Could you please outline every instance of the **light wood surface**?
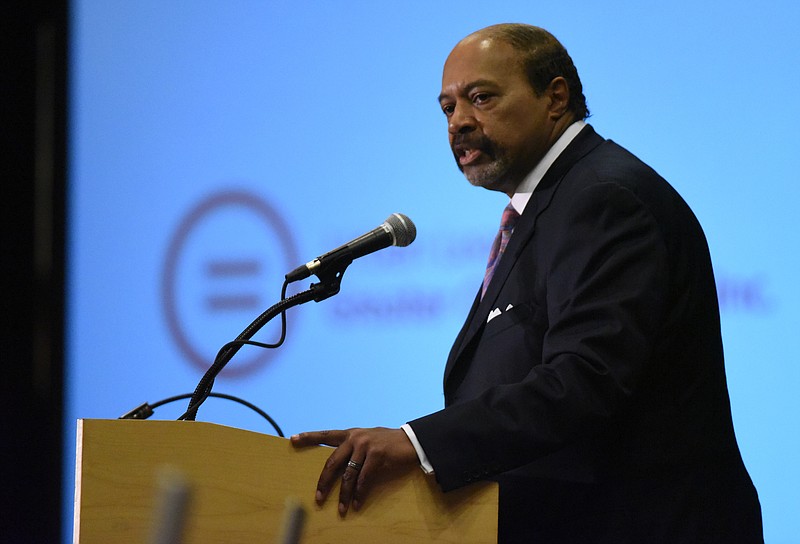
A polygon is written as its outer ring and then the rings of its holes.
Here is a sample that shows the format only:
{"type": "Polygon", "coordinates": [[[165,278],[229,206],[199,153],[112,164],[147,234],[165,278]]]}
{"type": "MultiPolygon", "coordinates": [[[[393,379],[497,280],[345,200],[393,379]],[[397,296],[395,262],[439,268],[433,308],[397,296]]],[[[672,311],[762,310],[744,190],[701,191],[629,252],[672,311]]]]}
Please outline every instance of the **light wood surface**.
{"type": "Polygon", "coordinates": [[[184,544],[225,543],[278,543],[287,502],[301,505],[306,512],[302,543],[415,543],[495,543],[497,532],[497,484],[483,483],[445,494],[417,468],[384,481],[371,495],[360,512],[350,511],[343,520],[337,513],[337,489],[322,508],[315,505],[313,498],[318,475],[331,450],[322,446],[295,450],[287,439],[203,422],[115,420],[78,420],[75,522],[75,542],[82,544],[147,544],[157,515],[156,500],[159,477],[164,471],[188,485],[190,494],[184,544]]]}

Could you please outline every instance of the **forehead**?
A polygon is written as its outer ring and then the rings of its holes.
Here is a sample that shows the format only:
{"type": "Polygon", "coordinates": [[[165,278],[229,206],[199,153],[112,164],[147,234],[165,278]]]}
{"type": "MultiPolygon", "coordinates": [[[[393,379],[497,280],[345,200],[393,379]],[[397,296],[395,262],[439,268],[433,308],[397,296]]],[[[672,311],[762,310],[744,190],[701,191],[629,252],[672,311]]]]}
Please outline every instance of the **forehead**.
{"type": "Polygon", "coordinates": [[[527,84],[520,53],[508,43],[491,38],[469,37],[458,44],[447,58],[444,66],[442,80],[442,96],[457,95],[478,81],[489,82],[499,86],[511,85],[521,83],[527,84]]]}

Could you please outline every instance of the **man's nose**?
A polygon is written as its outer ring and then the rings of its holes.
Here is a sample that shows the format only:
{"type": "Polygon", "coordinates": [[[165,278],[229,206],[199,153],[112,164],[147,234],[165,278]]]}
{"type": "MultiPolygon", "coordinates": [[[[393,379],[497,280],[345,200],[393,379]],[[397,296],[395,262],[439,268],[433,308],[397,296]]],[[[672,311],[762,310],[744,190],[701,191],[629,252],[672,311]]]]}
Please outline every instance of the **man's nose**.
{"type": "Polygon", "coordinates": [[[456,105],[452,115],[449,117],[448,129],[451,134],[466,133],[476,130],[477,122],[470,108],[462,105],[456,105]]]}

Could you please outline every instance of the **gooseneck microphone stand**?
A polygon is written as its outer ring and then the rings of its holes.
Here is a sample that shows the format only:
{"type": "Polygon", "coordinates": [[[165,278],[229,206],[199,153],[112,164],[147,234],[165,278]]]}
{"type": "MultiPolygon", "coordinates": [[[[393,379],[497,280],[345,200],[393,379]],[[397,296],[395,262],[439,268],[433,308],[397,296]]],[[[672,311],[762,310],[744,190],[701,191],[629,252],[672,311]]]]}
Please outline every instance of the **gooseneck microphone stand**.
{"type": "Polygon", "coordinates": [[[340,290],[341,280],[346,269],[353,261],[352,254],[348,251],[344,251],[332,262],[326,263],[325,270],[316,274],[320,281],[310,285],[309,289],[285,299],[286,290],[289,283],[288,278],[283,284],[281,300],[261,314],[232,341],[224,345],[219,351],[214,361],[199,382],[189,402],[187,410],[177,419],[182,420],[195,420],[198,409],[210,395],[216,377],[243,345],[253,345],[265,348],[276,348],[283,344],[286,333],[286,321],[285,312],[290,308],[312,301],[319,302],[337,294],[340,290]],[[252,336],[277,315],[282,315],[282,330],[280,340],[275,344],[267,344],[251,341],[252,336]]]}

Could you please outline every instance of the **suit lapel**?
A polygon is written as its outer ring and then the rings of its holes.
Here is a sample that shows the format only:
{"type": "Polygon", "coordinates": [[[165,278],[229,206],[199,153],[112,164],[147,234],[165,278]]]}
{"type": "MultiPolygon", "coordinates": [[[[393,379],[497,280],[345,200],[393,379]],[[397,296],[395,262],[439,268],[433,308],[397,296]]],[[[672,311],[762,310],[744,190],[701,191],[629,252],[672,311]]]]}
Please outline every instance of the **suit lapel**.
{"type": "Polygon", "coordinates": [[[534,235],[536,220],[541,212],[546,209],[563,177],[575,163],[604,141],[588,124],[561,154],[549,169],[532,195],[522,215],[515,226],[514,231],[506,249],[494,272],[494,276],[484,297],[480,301],[480,288],[465,323],[455,341],[448,358],[444,378],[445,382],[465,349],[486,324],[490,311],[496,307],[496,301],[510,273],[524,248],[534,235]]]}

